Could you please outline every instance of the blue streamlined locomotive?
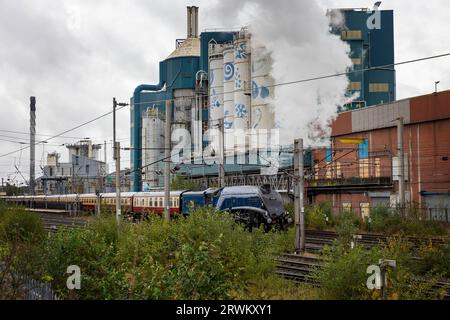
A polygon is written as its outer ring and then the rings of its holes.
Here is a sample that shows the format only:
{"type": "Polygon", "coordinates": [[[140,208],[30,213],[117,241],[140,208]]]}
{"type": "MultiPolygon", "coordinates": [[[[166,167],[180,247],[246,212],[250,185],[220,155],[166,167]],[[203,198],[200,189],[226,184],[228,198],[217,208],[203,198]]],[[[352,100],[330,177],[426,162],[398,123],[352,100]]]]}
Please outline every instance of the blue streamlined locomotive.
{"type": "Polygon", "coordinates": [[[282,199],[279,193],[271,189],[270,185],[265,185],[260,187],[252,186],[243,186],[227,187],[220,189],[209,189],[199,192],[190,191],[182,193],[181,198],[181,212],[189,215],[189,211],[198,206],[211,206],[220,211],[227,211],[234,215],[236,221],[242,223],[250,229],[264,224],[265,229],[269,229],[274,226],[281,229],[285,229],[292,222],[284,208],[282,199]]]}

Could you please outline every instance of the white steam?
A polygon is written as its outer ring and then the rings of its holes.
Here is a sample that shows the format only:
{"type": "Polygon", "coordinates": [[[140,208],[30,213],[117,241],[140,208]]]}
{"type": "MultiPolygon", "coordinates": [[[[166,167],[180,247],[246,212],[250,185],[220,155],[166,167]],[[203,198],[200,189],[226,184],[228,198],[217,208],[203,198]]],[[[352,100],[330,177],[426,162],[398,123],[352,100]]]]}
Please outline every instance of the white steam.
{"type": "MultiPolygon", "coordinates": [[[[272,74],[276,84],[340,73],[351,67],[352,63],[348,55],[350,47],[337,36],[330,33],[330,19],[316,1],[284,0],[277,1],[269,0],[227,0],[217,4],[221,16],[227,18],[227,23],[244,25],[248,25],[252,34],[252,43],[264,43],[273,60],[272,74]]],[[[348,77],[342,76],[327,79],[288,85],[281,85],[276,87],[274,105],[277,125],[280,129],[280,136],[282,144],[293,143],[294,138],[303,138],[306,145],[318,145],[330,133],[329,126],[330,121],[336,116],[337,107],[345,104],[348,100],[345,95],[348,84],[348,77]]],[[[342,23],[342,17],[334,16],[333,25],[342,23]]]]}

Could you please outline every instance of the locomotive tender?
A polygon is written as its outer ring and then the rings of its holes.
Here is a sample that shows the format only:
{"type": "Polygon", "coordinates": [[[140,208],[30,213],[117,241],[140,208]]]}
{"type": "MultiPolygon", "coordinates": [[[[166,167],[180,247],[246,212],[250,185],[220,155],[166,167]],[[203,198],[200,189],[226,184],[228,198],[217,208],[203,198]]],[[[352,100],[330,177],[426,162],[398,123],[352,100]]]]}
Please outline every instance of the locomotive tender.
{"type": "MultiPolygon", "coordinates": [[[[261,187],[251,186],[226,187],[219,189],[210,188],[203,191],[170,191],[170,212],[171,216],[182,214],[187,216],[194,208],[205,206],[213,207],[220,211],[225,211],[234,215],[236,221],[244,224],[250,228],[263,224],[269,230],[272,226],[283,229],[292,221],[285,212],[281,195],[276,191],[271,189],[267,184],[261,187]]],[[[101,193],[97,194],[77,194],[57,195],[17,196],[3,197],[7,202],[25,206],[29,208],[41,209],[78,210],[88,212],[95,212],[96,206],[100,205],[101,209],[114,211],[116,206],[116,193],[101,193]]],[[[151,192],[121,192],[121,206],[124,214],[131,215],[135,218],[141,218],[151,214],[162,214],[165,206],[164,192],[158,191],[151,192]]]]}

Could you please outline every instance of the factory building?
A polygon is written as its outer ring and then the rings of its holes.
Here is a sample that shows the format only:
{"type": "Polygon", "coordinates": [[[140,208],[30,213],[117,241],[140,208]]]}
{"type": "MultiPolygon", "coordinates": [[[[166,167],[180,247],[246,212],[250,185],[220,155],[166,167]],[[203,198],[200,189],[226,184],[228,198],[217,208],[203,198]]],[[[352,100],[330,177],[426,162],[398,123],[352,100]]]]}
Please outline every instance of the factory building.
{"type": "Polygon", "coordinates": [[[42,169],[43,175],[36,180],[37,193],[46,194],[92,193],[99,192],[103,192],[105,182],[104,180],[107,173],[107,167],[106,163],[98,160],[98,152],[102,146],[98,144],[94,144],[89,140],[82,140],[76,143],[66,145],[69,153],[69,162],[60,162],[60,154],[55,152],[47,154],[47,160],[46,164],[42,169]]]}
{"type": "MultiPolygon", "coordinates": [[[[144,84],[136,87],[131,102],[131,191],[138,191],[161,187],[163,183],[162,173],[164,164],[161,160],[164,156],[164,132],[166,107],[172,108],[172,132],[178,128],[189,130],[192,145],[205,146],[211,137],[204,136],[208,129],[223,130],[225,137],[230,130],[265,129],[269,130],[275,127],[274,105],[272,103],[274,96],[274,81],[270,74],[271,60],[262,44],[251,43],[251,35],[247,29],[220,31],[205,31],[198,35],[198,7],[187,7],[187,37],[183,40],[177,40],[175,50],[159,64],[159,80],[157,84],[144,84]]],[[[340,9],[330,11],[329,14],[341,13],[345,22],[331,28],[331,32],[339,33],[343,40],[350,42],[351,56],[356,70],[392,64],[394,60],[393,49],[393,11],[381,11],[381,29],[370,30],[367,21],[371,14],[368,10],[340,9]]],[[[341,110],[359,108],[382,102],[395,100],[395,69],[386,70],[382,69],[351,73],[348,95],[356,97],[355,102],[347,106],[342,106],[341,110]]],[[[233,144],[229,145],[225,140],[223,148],[213,145],[214,150],[223,150],[225,161],[224,169],[227,174],[260,173],[265,170],[259,159],[257,164],[249,164],[248,155],[242,155],[236,164],[233,144]]],[[[208,166],[184,165],[181,171],[191,177],[208,176],[217,176],[218,167],[214,164],[208,166]]],[[[203,153],[193,147],[192,154],[183,156],[203,159],[203,153]]],[[[292,166],[292,154],[285,159],[281,159],[281,166],[292,166]]]]}
{"type": "Polygon", "coordinates": [[[403,139],[405,190],[406,206],[424,209],[428,216],[437,219],[450,221],[450,144],[448,140],[450,133],[450,90],[422,96],[340,113],[332,125],[331,147],[313,151],[314,160],[312,173],[306,189],[310,203],[329,202],[336,211],[351,209],[363,217],[368,215],[370,207],[379,205],[395,207],[398,203],[400,168],[396,121],[401,116],[404,122],[403,139]]]}
{"type": "Polygon", "coordinates": [[[361,9],[337,9],[329,10],[328,14],[335,23],[331,28],[331,32],[339,35],[343,41],[347,42],[350,47],[350,57],[353,63],[353,72],[348,76],[350,81],[348,91],[348,95],[354,97],[353,102],[341,108],[341,111],[344,110],[356,109],[396,100],[396,81],[394,63],[394,33],[393,10],[379,10],[376,6],[377,10],[361,9]]]}

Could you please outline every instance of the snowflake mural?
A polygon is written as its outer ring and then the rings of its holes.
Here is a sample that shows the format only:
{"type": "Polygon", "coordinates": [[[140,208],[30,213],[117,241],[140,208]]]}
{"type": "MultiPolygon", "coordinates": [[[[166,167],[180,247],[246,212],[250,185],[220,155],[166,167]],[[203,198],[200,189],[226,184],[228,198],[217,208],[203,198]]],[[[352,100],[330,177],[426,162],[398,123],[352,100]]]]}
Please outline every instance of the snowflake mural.
{"type": "Polygon", "coordinates": [[[224,128],[227,129],[231,129],[233,125],[233,121],[231,120],[230,119],[230,114],[228,110],[227,109],[224,113],[224,128]]]}
{"type": "Polygon", "coordinates": [[[214,108],[220,108],[221,104],[218,96],[217,95],[216,91],[214,88],[212,91],[211,103],[211,107],[214,108]]]}
{"type": "Polygon", "coordinates": [[[236,104],[235,107],[235,116],[239,118],[244,118],[247,114],[247,110],[245,106],[246,105],[240,104],[236,104]]]}
{"type": "Polygon", "coordinates": [[[235,52],[235,59],[246,59],[247,57],[246,47],[245,43],[242,43],[237,46],[236,45],[235,52]]]}
{"type": "Polygon", "coordinates": [[[241,75],[239,71],[239,68],[236,68],[235,77],[235,87],[236,89],[240,89],[242,85],[241,75]]]}

